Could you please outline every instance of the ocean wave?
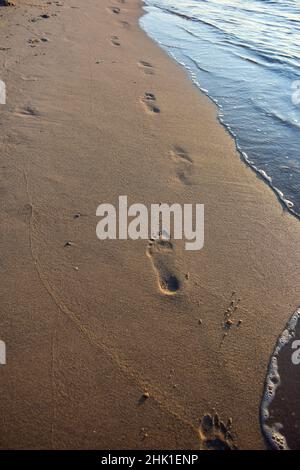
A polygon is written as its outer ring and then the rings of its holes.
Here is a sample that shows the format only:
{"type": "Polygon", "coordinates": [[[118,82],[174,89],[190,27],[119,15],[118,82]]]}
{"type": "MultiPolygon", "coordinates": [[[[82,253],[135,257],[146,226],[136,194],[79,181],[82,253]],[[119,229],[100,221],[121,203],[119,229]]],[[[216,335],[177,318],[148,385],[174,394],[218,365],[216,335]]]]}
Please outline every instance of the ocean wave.
{"type": "Polygon", "coordinates": [[[220,109],[220,121],[234,138],[243,158],[272,188],[281,203],[296,215],[300,216],[300,194],[299,165],[285,165],[290,161],[300,158],[298,151],[300,144],[300,106],[296,107],[292,100],[292,82],[300,79],[300,51],[298,46],[300,39],[300,4],[292,1],[228,0],[226,7],[216,0],[199,1],[195,0],[146,0],[148,15],[143,18],[142,22],[148,34],[160,43],[189,73],[194,83],[214,101],[220,109]],[[282,171],[287,166],[290,171],[282,171]]]}

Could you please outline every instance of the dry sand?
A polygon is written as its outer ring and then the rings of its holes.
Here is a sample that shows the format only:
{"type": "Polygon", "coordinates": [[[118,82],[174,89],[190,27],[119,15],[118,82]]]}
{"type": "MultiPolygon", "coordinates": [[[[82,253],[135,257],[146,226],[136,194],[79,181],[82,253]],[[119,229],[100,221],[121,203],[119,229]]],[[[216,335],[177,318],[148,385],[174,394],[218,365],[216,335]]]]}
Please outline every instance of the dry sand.
{"type": "Polygon", "coordinates": [[[217,108],[191,84],[183,69],[165,55],[137,26],[142,4],[137,0],[63,0],[59,2],[19,0],[16,7],[0,7],[0,78],[7,83],[7,105],[0,105],[1,281],[0,336],[7,344],[7,364],[0,367],[1,448],[101,448],[205,448],[215,433],[221,445],[246,449],[265,448],[259,421],[259,409],[269,358],[280,331],[300,302],[300,223],[282,208],[271,189],[242,162],[231,138],[217,121],[217,108]],[[205,248],[198,252],[185,252],[183,242],[176,242],[171,250],[165,252],[158,244],[150,249],[145,241],[99,241],[96,237],[96,207],[103,202],[116,203],[120,194],[127,194],[130,203],[179,202],[205,204],[205,248]],[[223,443],[217,419],[213,426],[208,416],[200,430],[199,419],[215,410],[222,421],[232,418],[232,440],[223,443]],[[159,274],[167,268],[181,283],[176,295],[165,295],[159,288],[159,274]],[[146,92],[154,93],[161,113],[152,113],[141,100],[146,92]],[[224,321],[228,313],[235,323],[224,336],[224,321]],[[192,162],[175,155],[177,146],[185,150],[192,162]],[[146,390],[150,398],[140,399],[146,390]]]}

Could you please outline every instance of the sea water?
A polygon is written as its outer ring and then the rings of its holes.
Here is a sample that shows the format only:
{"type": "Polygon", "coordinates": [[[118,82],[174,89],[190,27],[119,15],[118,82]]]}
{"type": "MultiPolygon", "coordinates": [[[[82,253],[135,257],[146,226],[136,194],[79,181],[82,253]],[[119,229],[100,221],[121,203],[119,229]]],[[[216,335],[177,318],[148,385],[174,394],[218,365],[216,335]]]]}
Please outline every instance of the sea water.
{"type": "Polygon", "coordinates": [[[233,136],[242,156],[254,169],[274,190],[279,200],[292,211],[300,216],[300,0],[145,0],[145,14],[140,21],[142,28],[188,71],[195,84],[215,101],[219,108],[219,118],[233,136]]]}

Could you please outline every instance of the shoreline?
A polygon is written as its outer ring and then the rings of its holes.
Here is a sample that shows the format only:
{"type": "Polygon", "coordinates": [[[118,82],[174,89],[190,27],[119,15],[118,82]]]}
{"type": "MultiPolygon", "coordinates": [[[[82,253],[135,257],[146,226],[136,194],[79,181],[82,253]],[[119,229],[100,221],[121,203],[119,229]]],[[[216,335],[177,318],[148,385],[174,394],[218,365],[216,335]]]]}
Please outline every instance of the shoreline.
{"type": "Polygon", "coordinates": [[[215,421],[210,428],[210,434],[219,436],[224,445],[247,449],[266,449],[260,427],[259,412],[269,360],[279,335],[294,310],[298,309],[300,293],[294,281],[300,275],[299,220],[282,210],[271,190],[241,159],[234,142],[219,123],[215,106],[193,86],[186,72],[137,26],[142,10],[141,1],[109,2],[66,0],[61,5],[21,6],[2,9],[1,46],[5,47],[1,77],[8,85],[8,103],[0,108],[3,210],[2,307],[0,326],[8,351],[8,361],[1,371],[2,448],[193,449],[206,447],[210,437],[200,424],[201,419],[216,412],[222,423],[232,419],[231,440],[223,436],[215,421]],[[149,247],[145,241],[99,241],[96,237],[96,207],[102,202],[115,203],[121,194],[127,194],[131,202],[151,203],[156,202],[205,203],[205,248],[196,254],[186,252],[180,240],[166,253],[159,244],[149,247]],[[180,290],[172,297],[160,290],[160,278],[166,270],[180,281],[180,290]],[[154,114],[142,97],[152,92],[160,112],[154,114]],[[228,309],[234,323],[228,331],[223,328],[228,309]],[[191,161],[185,161],[178,150],[183,148],[191,161]],[[47,41],[27,42],[44,37],[47,41]],[[141,401],[146,392],[149,399],[141,401]]]}
{"type": "MultiPolygon", "coordinates": [[[[217,109],[217,120],[235,142],[235,146],[240,156],[242,162],[248,166],[253,170],[257,177],[262,179],[273,191],[280,205],[291,214],[294,215],[300,222],[300,213],[293,209],[294,205],[278,187],[274,185],[271,176],[261,169],[250,160],[246,152],[243,150],[238,141],[238,137],[232,130],[229,125],[222,119],[221,112],[222,108],[216,99],[208,93],[206,89],[202,88],[200,84],[193,75],[192,70],[186,67],[184,63],[182,63],[171,53],[169,53],[167,47],[160,46],[159,41],[154,38],[152,39],[161,49],[165,51],[167,55],[184,69],[189,79],[197,89],[201,93],[209,99],[217,109]]],[[[145,2],[142,0],[143,5],[142,7],[144,14],[147,14],[145,2]]],[[[151,35],[142,27],[141,28],[151,40],[151,35]]]]}

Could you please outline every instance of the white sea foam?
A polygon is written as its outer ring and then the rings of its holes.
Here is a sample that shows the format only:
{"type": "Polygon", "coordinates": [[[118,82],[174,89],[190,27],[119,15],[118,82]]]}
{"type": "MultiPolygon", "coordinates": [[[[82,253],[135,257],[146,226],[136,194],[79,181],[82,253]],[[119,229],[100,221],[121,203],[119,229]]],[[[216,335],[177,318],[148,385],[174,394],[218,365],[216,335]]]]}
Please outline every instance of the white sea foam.
{"type": "Polygon", "coordinates": [[[261,422],[263,431],[267,439],[272,447],[278,450],[288,450],[288,444],[286,439],[282,432],[281,425],[277,423],[273,425],[268,424],[269,414],[269,408],[276,394],[277,389],[281,382],[281,380],[278,369],[278,357],[282,349],[294,338],[297,324],[300,318],[300,307],[294,313],[277,341],[275,348],[270,360],[265,383],[264,393],[261,405],[261,422]]]}

